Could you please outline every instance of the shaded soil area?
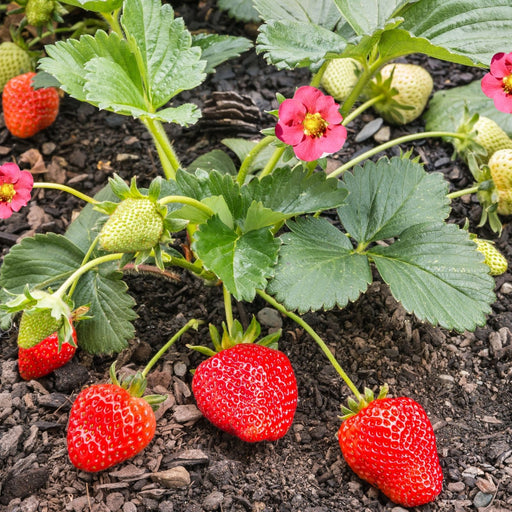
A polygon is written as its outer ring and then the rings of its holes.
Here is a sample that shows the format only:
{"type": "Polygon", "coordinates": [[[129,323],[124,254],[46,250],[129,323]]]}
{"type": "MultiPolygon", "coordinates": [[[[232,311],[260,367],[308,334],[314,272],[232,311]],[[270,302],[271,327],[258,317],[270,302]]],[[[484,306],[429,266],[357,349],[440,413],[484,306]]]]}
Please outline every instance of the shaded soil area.
{"type": "MultiPolygon", "coordinates": [[[[342,458],[336,439],[341,403],[346,401],[349,392],[314,342],[303,331],[259,302],[235,305],[235,315],[245,325],[255,313],[266,331],[283,327],[280,347],[292,361],[298,380],[299,402],[294,422],[288,434],[276,443],[246,444],[214,428],[198,412],[191,391],[191,372],[204,358],[184,345],[208,343],[208,322],[220,327],[223,317],[222,290],[217,287],[206,287],[181,271],[165,280],[144,274],[127,273],[125,279],[137,304],[136,336],[128,349],[115,357],[93,357],[79,350],[73,361],[46,378],[25,383],[17,372],[16,326],[0,335],[0,510],[11,512],[144,512],[247,512],[369,512],[402,510],[353,474],[342,458]],[[84,385],[107,380],[109,365],[117,358],[117,367],[129,371],[142,368],[151,357],[192,316],[207,322],[197,333],[188,334],[164,356],[149,377],[149,392],[169,395],[157,414],[157,433],[151,444],[134,459],[96,475],[77,471],[67,459],[66,426],[72,401],[84,385]]],[[[407,313],[377,277],[366,294],[344,309],[307,314],[305,318],[323,338],[359,388],[389,384],[392,396],[408,395],[423,404],[434,426],[445,479],[443,491],[435,502],[417,509],[424,512],[481,510],[496,512],[512,511],[512,296],[511,271],[495,279],[497,299],[486,326],[473,332],[455,333],[423,323],[407,313]]],[[[137,122],[64,97],[56,124],[27,141],[13,138],[0,122],[0,162],[16,160],[22,168],[32,169],[36,180],[64,182],[88,194],[95,194],[115,171],[127,180],[135,174],[142,186],[161,173],[150,137],[137,122]]],[[[223,137],[258,138],[258,131],[273,122],[266,112],[276,107],[275,91],[290,97],[295,87],[309,83],[306,71],[278,72],[253,51],[223,65],[199,89],[181,94],[180,101],[191,101],[206,109],[205,118],[192,128],[166,128],[185,166],[208,149],[221,148],[223,137]],[[224,100],[236,105],[219,116],[224,100]]],[[[37,190],[29,206],[0,224],[0,247],[3,257],[20,237],[47,232],[63,233],[83,205],[77,198],[55,191],[37,190]]],[[[410,145],[429,171],[442,172],[455,190],[472,184],[471,174],[462,162],[451,160],[452,146],[440,140],[423,140],[410,145]]],[[[238,24],[216,9],[212,2],[172,2],[178,15],[184,16],[191,30],[209,30],[254,38],[254,27],[238,24]]],[[[471,230],[485,238],[495,239],[498,247],[512,263],[511,224],[507,218],[500,238],[483,228],[477,228],[481,209],[475,198],[455,199],[449,221],[462,225],[469,218],[471,230]]],[[[481,72],[414,55],[408,60],[422,64],[433,74],[436,89],[465,84],[481,76],[481,72]]],[[[348,127],[349,138],[344,148],[329,163],[334,167],[375,144],[374,135],[362,136],[376,116],[369,112],[348,127]]],[[[420,120],[405,127],[390,127],[390,138],[423,129],[420,120]]]]}

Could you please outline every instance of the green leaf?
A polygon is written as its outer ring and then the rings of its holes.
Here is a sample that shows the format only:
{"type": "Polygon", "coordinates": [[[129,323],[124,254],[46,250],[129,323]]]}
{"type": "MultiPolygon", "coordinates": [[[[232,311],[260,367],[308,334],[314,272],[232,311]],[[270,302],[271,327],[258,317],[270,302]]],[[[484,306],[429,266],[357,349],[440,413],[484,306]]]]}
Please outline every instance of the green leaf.
{"type": "MultiPolygon", "coordinates": [[[[76,306],[91,304],[90,314],[92,318],[80,322],[77,327],[80,346],[89,351],[107,353],[126,347],[126,340],[133,336],[133,327],[130,321],[136,317],[131,308],[135,302],[126,292],[126,285],[119,281],[120,274],[113,271],[115,264],[104,264],[99,271],[90,271],[79,280],[73,298],[76,306]],[[99,335],[108,332],[108,336],[99,335]]],[[[22,293],[24,287],[56,290],[60,284],[80,266],[85,256],[84,252],[64,236],[50,233],[24,239],[7,254],[0,269],[0,286],[12,293],[22,293]]]]}
{"type": "Polygon", "coordinates": [[[197,122],[197,120],[201,117],[201,113],[197,105],[191,103],[187,103],[176,107],[170,107],[159,110],[155,113],[145,112],[141,113],[141,117],[143,115],[167,123],[174,123],[186,127],[197,122]]]}
{"type": "Polygon", "coordinates": [[[349,193],[346,203],[338,209],[338,213],[341,221],[347,232],[361,244],[397,236],[409,226],[428,221],[441,222],[449,215],[449,201],[446,197],[448,190],[442,174],[436,173],[426,173],[421,164],[414,162],[407,158],[394,157],[380,159],[376,163],[369,161],[362,167],[355,168],[353,172],[344,174],[344,181],[349,193]]]}
{"type": "MultiPolygon", "coordinates": [[[[488,66],[493,55],[503,49],[504,41],[512,41],[512,5],[510,0],[466,0],[462,2],[458,0],[421,0],[411,3],[399,13],[404,17],[404,22],[400,27],[417,37],[426,39],[435,46],[446,48],[454,54],[464,57],[466,61],[454,60],[463,64],[469,62],[475,65],[481,65],[488,66]]],[[[387,0],[380,0],[386,4],[387,0]]]]}
{"type": "Polygon", "coordinates": [[[243,223],[243,232],[247,232],[275,225],[280,222],[284,221],[288,216],[280,212],[275,212],[268,208],[264,207],[262,203],[254,201],[248,209],[246,217],[243,223]]]}
{"type": "Polygon", "coordinates": [[[252,200],[261,201],[264,206],[276,212],[282,212],[289,217],[306,213],[311,213],[340,206],[344,202],[348,192],[339,180],[327,178],[325,173],[319,172],[311,174],[302,169],[291,170],[287,168],[281,168],[260,180],[253,180],[247,185],[248,195],[252,200]]]}
{"type": "Polygon", "coordinates": [[[216,149],[200,156],[190,163],[187,169],[190,172],[194,172],[197,168],[207,171],[215,170],[229,174],[233,176],[237,174],[237,169],[231,157],[224,151],[216,149]]]}
{"type": "Polygon", "coordinates": [[[201,34],[193,35],[193,45],[199,47],[202,52],[201,58],[207,62],[205,70],[205,74],[214,72],[216,67],[230,59],[237,57],[252,48],[253,44],[248,38],[225,35],[211,34],[201,34]]]}
{"type": "Polygon", "coordinates": [[[384,281],[388,283],[395,298],[400,301],[407,310],[414,313],[420,319],[448,329],[465,330],[474,330],[475,326],[484,324],[491,309],[490,305],[495,299],[493,290],[495,284],[467,232],[452,224],[436,223],[424,223],[412,226],[402,233],[399,240],[387,247],[375,246],[367,253],[373,260],[384,281]]]}
{"type": "Polygon", "coordinates": [[[302,313],[309,310],[330,309],[335,306],[344,307],[348,301],[355,301],[373,279],[367,256],[355,253],[347,236],[336,228],[326,218],[308,218],[300,218],[295,222],[288,222],[291,233],[286,233],[281,237],[283,244],[280,250],[274,277],[270,282],[267,291],[272,294],[289,309],[296,310],[302,313]]]}
{"type": "Polygon", "coordinates": [[[347,46],[347,41],[339,35],[318,25],[292,20],[271,20],[260,27],[260,33],[257,39],[257,53],[263,53],[266,60],[278,69],[291,69],[299,67],[319,66],[323,58],[330,53],[335,54],[341,54],[347,46]]]}
{"type": "Polygon", "coordinates": [[[214,216],[201,226],[194,236],[193,248],[207,269],[213,271],[223,282],[230,293],[238,300],[253,301],[257,289],[264,289],[276,263],[279,244],[274,238],[270,230],[266,228],[251,231],[240,235],[234,230],[222,223],[218,216],[214,216]]]}
{"type": "Polygon", "coordinates": [[[332,0],[253,0],[255,9],[260,13],[262,18],[266,21],[270,20],[295,21],[318,25],[328,30],[332,30],[337,26],[341,19],[340,13],[332,0]]]}
{"type": "Polygon", "coordinates": [[[238,20],[245,22],[259,22],[258,12],[254,9],[252,0],[218,0],[217,4],[220,9],[227,11],[230,16],[238,20]]]}
{"type": "Polygon", "coordinates": [[[464,107],[467,105],[470,115],[478,113],[495,121],[510,136],[512,136],[512,115],[498,111],[494,105],[494,101],[483,94],[481,88],[481,80],[476,80],[468,85],[437,91],[430,100],[428,109],[424,115],[427,130],[435,130],[452,132],[456,130],[463,118],[464,114],[464,107]]]}
{"type": "Polygon", "coordinates": [[[71,5],[85,9],[90,11],[102,13],[109,13],[121,7],[123,0],[60,0],[61,2],[66,4],[71,5]]]}
{"type": "Polygon", "coordinates": [[[181,18],[175,19],[172,7],[168,4],[161,5],[160,0],[125,0],[121,23],[124,29],[132,51],[136,53],[139,64],[142,68],[143,80],[146,85],[150,103],[154,109],[160,108],[181,91],[191,89],[201,84],[206,76],[203,72],[206,62],[201,60],[201,49],[192,45],[192,38],[181,18]]]}

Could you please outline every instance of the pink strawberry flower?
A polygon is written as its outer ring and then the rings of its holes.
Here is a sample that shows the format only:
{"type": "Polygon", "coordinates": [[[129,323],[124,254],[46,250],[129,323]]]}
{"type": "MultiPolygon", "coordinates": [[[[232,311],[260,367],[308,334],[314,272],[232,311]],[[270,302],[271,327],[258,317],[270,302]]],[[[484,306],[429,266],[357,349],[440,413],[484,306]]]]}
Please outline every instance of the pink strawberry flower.
{"type": "Polygon", "coordinates": [[[311,86],[302,86],[296,90],[293,98],[284,100],[279,107],[279,120],[276,126],[275,133],[278,139],[293,147],[295,155],[303,161],[313,161],[325,155],[337,152],[343,145],[347,136],[347,131],[341,124],[343,119],[339,111],[339,107],[331,96],[324,95],[319,89],[311,86]]]}
{"type": "Polygon", "coordinates": [[[496,109],[502,112],[508,113],[512,113],[512,53],[497,53],[492,58],[490,66],[490,72],[485,75],[481,81],[481,87],[484,94],[493,99],[496,109]]]}
{"type": "Polygon", "coordinates": [[[0,219],[8,219],[13,213],[18,211],[27,204],[31,197],[31,191],[33,187],[33,175],[28,171],[21,171],[15,163],[8,162],[0,166],[0,219]]]}

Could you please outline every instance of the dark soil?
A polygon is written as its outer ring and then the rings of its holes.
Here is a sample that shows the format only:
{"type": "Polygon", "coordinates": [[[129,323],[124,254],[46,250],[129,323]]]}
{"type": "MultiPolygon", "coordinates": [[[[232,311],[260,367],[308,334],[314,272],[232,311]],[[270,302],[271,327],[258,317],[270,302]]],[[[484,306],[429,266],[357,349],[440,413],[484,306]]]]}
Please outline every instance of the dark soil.
{"type": "MultiPolygon", "coordinates": [[[[197,512],[218,510],[225,512],[321,512],[402,510],[353,474],[341,456],[336,437],[340,405],[350,393],[313,341],[290,320],[265,316],[265,304],[257,300],[251,304],[238,304],[235,313],[244,324],[256,313],[266,331],[282,321],[283,334],[279,347],[289,356],[298,378],[299,402],[293,426],[285,437],[274,443],[246,444],[214,428],[198,413],[191,391],[191,373],[204,357],[185,348],[185,343],[208,343],[208,327],[201,327],[198,334],[187,334],[157,365],[149,380],[150,390],[170,396],[158,412],[157,434],[151,444],[134,459],[96,475],[77,471],[68,460],[66,446],[66,422],[73,399],[84,385],[107,380],[112,357],[93,357],[79,350],[73,361],[46,378],[26,383],[17,373],[16,326],[0,335],[0,509],[10,512],[119,511],[197,512]],[[175,487],[168,488],[155,474],[178,467],[175,487]]],[[[389,384],[392,396],[408,395],[423,404],[434,426],[444,475],[444,489],[436,501],[417,510],[425,511],[512,511],[512,291],[510,271],[496,279],[497,300],[485,327],[461,334],[424,324],[405,312],[378,279],[360,299],[344,309],[305,315],[307,320],[324,339],[359,388],[389,384]]],[[[26,169],[34,167],[21,156],[31,149],[43,155],[35,180],[62,181],[92,195],[99,190],[114,171],[127,179],[136,174],[142,186],[160,173],[157,156],[149,137],[138,122],[65,98],[55,125],[28,140],[15,139],[0,124],[0,162],[16,160],[26,169]]],[[[204,152],[221,146],[222,137],[258,137],[258,131],[273,122],[265,112],[276,107],[275,91],[290,97],[295,87],[309,82],[306,71],[277,72],[252,51],[221,67],[197,90],[180,95],[181,100],[209,106],[213,91],[236,91],[241,111],[219,122],[213,106],[198,126],[187,129],[167,128],[185,165],[204,152]],[[253,101],[258,113],[246,106],[253,101]]],[[[136,337],[118,358],[118,368],[139,369],[189,319],[195,316],[220,327],[223,316],[221,289],[208,288],[181,272],[167,281],[147,275],[125,275],[130,291],[137,303],[136,337]]],[[[28,207],[0,224],[0,245],[3,256],[20,237],[52,231],[62,234],[82,205],[78,199],[58,192],[39,189],[28,207]]],[[[424,140],[413,145],[428,171],[442,172],[455,190],[470,185],[471,175],[462,162],[450,160],[452,147],[441,140],[424,140]]],[[[253,27],[245,27],[218,12],[211,2],[172,2],[191,30],[205,29],[253,37],[253,27]]],[[[450,221],[462,225],[467,217],[474,232],[494,240],[512,263],[509,218],[499,239],[485,228],[477,228],[480,212],[477,200],[465,198],[454,201],[450,221]]],[[[481,76],[481,72],[414,55],[410,60],[424,64],[434,77],[436,89],[465,84],[481,76]]],[[[369,113],[349,127],[349,141],[335,158],[339,163],[375,144],[373,137],[357,143],[353,140],[374,117],[369,113]]],[[[404,128],[391,128],[391,138],[423,128],[420,120],[404,128]]]]}

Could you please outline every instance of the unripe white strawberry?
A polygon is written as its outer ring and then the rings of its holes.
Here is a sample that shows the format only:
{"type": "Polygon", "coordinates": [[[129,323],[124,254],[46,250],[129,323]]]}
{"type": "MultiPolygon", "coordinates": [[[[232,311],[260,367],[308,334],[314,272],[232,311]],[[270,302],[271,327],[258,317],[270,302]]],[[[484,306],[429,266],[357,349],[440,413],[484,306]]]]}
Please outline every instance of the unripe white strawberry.
{"type": "Polygon", "coordinates": [[[495,152],[504,149],[512,149],[512,140],[502,128],[493,120],[484,116],[480,116],[478,120],[472,128],[478,133],[473,140],[479,144],[487,151],[486,157],[480,157],[479,160],[482,163],[486,163],[495,152]]]}
{"type": "Polygon", "coordinates": [[[2,92],[5,85],[10,79],[33,70],[33,62],[31,57],[26,51],[16,44],[12,42],[4,42],[0,44],[0,92],[2,92]]]}
{"type": "Polygon", "coordinates": [[[502,149],[493,153],[488,162],[488,165],[492,179],[499,195],[498,206],[497,210],[500,215],[508,215],[512,214],[512,149],[502,149]]]}
{"type": "Polygon", "coordinates": [[[384,99],[374,104],[374,108],[388,123],[401,125],[409,123],[419,117],[425,108],[433,88],[433,81],[429,72],[422,67],[414,64],[395,63],[384,66],[380,71],[380,75],[373,79],[370,85],[370,96],[374,97],[382,93],[387,94],[384,99]],[[391,96],[390,92],[394,89],[399,92],[391,96]]]}
{"type": "Polygon", "coordinates": [[[121,201],[102,228],[99,238],[101,248],[108,251],[130,253],[149,250],[158,244],[164,231],[164,219],[157,204],[148,197],[137,198],[129,197],[121,201]]]}
{"type": "Polygon", "coordinates": [[[336,100],[341,102],[345,100],[353,89],[358,79],[358,71],[361,70],[361,65],[357,60],[350,58],[340,58],[330,60],[322,77],[321,84],[325,91],[336,100]]]}
{"type": "Polygon", "coordinates": [[[477,250],[483,254],[485,259],[484,261],[488,266],[490,275],[495,276],[500,275],[507,271],[508,263],[503,254],[497,249],[493,243],[488,240],[485,240],[474,238],[474,241],[477,245],[477,250]]]}

